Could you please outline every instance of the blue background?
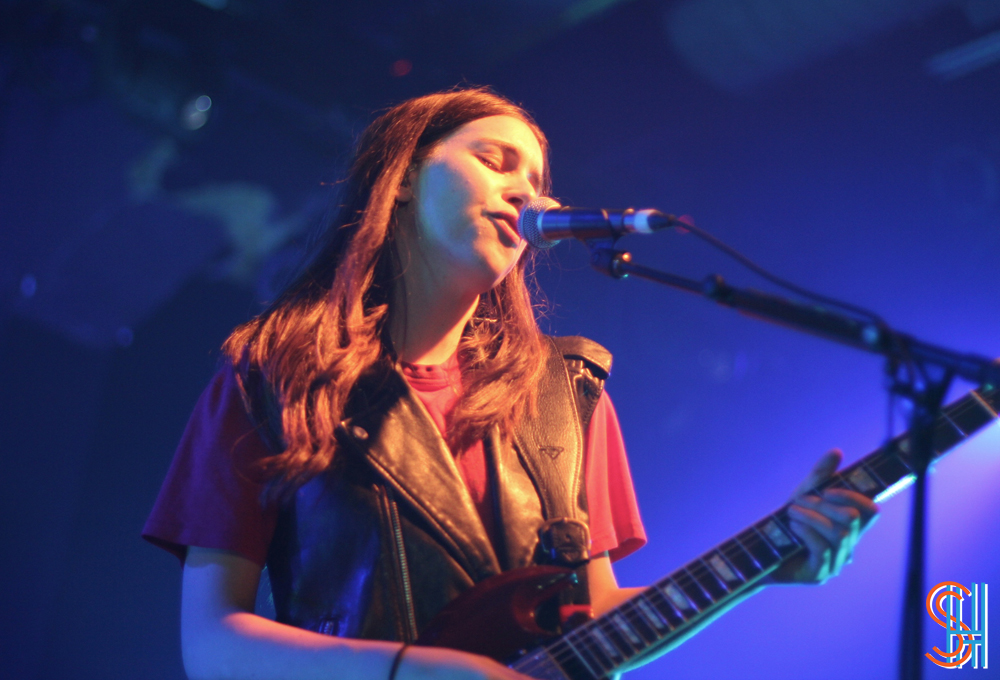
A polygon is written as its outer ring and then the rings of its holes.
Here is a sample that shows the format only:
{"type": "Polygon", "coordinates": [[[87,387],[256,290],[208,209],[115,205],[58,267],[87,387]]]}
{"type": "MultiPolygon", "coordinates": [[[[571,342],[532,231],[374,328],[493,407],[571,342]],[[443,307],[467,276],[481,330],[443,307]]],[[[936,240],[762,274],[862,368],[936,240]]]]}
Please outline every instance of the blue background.
{"type": "MultiPolygon", "coordinates": [[[[943,2],[836,42],[816,53],[735,81],[710,75],[668,37],[674,1],[588,4],[583,19],[567,20],[570,1],[457,9],[449,2],[321,11],[290,3],[245,3],[259,13],[235,16],[190,3],[151,3],[148,16],[133,3],[51,4],[44,12],[6,1],[0,58],[0,377],[0,410],[7,422],[0,490],[3,600],[0,659],[5,676],[23,678],[183,678],[178,639],[179,570],[174,559],[137,538],[195,400],[214,370],[218,346],[231,328],[258,311],[326,208],[352,139],[376,107],[463,81],[488,84],[532,110],[551,141],[555,195],[569,205],[654,207],[686,215],[775,273],[815,290],[877,310],[896,328],[958,350],[1000,356],[1000,67],[993,64],[951,81],[928,73],[928,59],[997,27],[943,2]],[[212,93],[211,118],[196,131],[177,124],[186,94],[212,93]],[[184,75],[155,79],[159,99],[121,75],[150,72],[184,75]],[[453,44],[416,35],[424,25],[450,27],[453,44]],[[122,56],[111,49],[128,38],[140,46],[122,56]]],[[[554,333],[591,336],[616,355],[608,387],[620,417],[650,545],[615,566],[621,585],[648,584],[781,505],[821,453],[839,445],[850,461],[876,448],[886,434],[886,397],[880,359],[743,317],[709,302],[639,280],[612,281],[589,269],[584,247],[568,242],[539,258],[539,281],[551,303],[542,325],[554,333]]],[[[895,673],[910,494],[891,499],[841,576],[820,587],[772,588],[738,607],[671,654],[627,676],[633,678],[886,678],[895,673]]],[[[931,479],[928,581],[995,582],[1000,572],[1000,428],[992,426],[940,463],[931,479]]],[[[718,271],[734,284],[771,288],[689,235],[667,233],[625,240],[636,261],[697,278],[718,271]]],[[[943,631],[927,620],[926,648],[944,645],[943,631]]],[[[927,663],[927,678],[944,673],[927,663]]]]}

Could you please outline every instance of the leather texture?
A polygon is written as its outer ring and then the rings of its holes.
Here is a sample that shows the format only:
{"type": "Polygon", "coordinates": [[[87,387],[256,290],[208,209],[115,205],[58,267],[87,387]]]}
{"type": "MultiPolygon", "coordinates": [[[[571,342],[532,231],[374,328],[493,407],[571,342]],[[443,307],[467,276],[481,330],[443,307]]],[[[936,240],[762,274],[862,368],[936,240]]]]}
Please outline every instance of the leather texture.
{"type": "MultiPolygon", "coordinates": [[[[506,570],[539,562],[538,531],[548,520],[566,518],[586,523],[587,515],[583,465],[583,435],[610,370],[612,356],[600,345],[584,338],[546,338],[548,354],[545,374],[539,385],[539,410],[519,427],[507,445],[495,430],[484,441],[499,533],[496,547],[491,543],[451,453],[423,405],[398,372],[388,365],[358,381],[348,417],[338,429],[339,450],[329,470],[301,486],[281,512],[267,560],[277,621],[323,633],[358,638],[411,641],[445,604],[478,582],[506,570]]],[[[274,419],[265,415],[266,408],[249,409],[263,428],[273,428],[274,419]]]]}

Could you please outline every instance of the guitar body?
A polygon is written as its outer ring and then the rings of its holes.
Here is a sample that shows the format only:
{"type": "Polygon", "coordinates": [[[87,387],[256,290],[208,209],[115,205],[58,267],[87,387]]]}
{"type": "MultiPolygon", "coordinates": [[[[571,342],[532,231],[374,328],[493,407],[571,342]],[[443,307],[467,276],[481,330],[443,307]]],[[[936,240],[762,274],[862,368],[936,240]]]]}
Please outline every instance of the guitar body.
{"type": "Polygon", "coordinates": [[[522,650],[533,648],[558,635],[555,631],[545,630],[536,618],[536,612],[540,605],[574,582],[575,576],[570,569],[552,566],[533,566],[508,571],[489,578],[470,589],[448,604],[430,623],[422,633],[415,644],[427,646],[440,646],[488,656],[498,661],[506,661],[522,650]]]}

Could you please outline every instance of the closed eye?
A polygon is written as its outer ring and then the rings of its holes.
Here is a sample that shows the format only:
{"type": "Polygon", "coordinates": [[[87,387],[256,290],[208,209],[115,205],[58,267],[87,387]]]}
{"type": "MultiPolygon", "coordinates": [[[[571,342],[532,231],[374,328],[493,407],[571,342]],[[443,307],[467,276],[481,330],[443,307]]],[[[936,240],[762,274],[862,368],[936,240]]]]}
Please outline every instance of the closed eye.
{"type": "MultiPolygon", "coordinates": [[[[499,173],[517,171],[522,163],[522,152],[515,146],[503,140],[486,138],[477,140],[473,146],[475,154],[484,165],[494,171],[499,173]]],[[[537,192],[540,180],[538,172],[532,171],[528,173],[528,180],[537,192]]]]}

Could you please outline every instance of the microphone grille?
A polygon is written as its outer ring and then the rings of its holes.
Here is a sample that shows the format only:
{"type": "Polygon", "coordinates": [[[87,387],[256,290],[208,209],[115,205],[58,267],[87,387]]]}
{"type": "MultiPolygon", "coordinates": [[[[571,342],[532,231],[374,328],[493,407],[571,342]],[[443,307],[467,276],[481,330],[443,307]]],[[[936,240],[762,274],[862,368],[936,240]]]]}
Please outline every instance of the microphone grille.
{"type": "Polygon", "coordinates": [[[555,245],[559,242],[544,239],[539,226],[539,217],[548,209],[561,207],[560,203],[549,197],[538,197],[530,202],[521,210],[518,221],[518,230],[521,236],[532,246],[538,249],[547,249],[555,245]]]}

